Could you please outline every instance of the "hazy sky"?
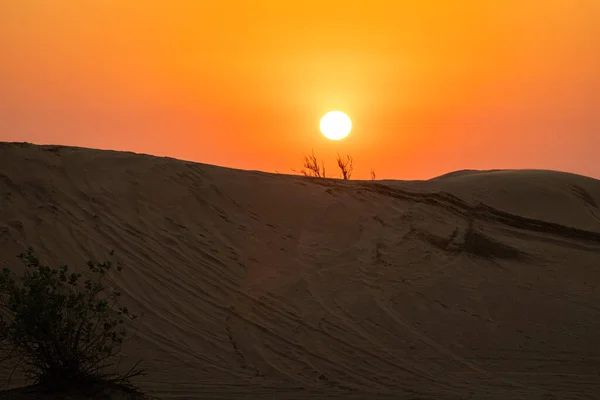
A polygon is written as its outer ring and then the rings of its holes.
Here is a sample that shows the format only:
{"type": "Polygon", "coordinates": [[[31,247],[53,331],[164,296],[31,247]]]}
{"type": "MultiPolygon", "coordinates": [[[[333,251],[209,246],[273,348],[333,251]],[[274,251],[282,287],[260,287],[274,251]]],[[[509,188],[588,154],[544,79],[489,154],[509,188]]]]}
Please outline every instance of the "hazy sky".
{"type": "Polygon", "coordinates": [[[356,178],[367,178],[372,167],[380,178],[421,179],[458,169],[535,168],[566,170],[600,178],[600,0],[352,0],[216,0],[0,0],[0,139],[136,151],[246,169],[287,172],[301,165],[302,154],[313,150],[331,163],[336,152],[355,156],[356,178]],[[354,121],[354,130],[347,139],[337,142],[326,140],[318,131],[319,117],[333,108],[347,112],[354,121]]]}

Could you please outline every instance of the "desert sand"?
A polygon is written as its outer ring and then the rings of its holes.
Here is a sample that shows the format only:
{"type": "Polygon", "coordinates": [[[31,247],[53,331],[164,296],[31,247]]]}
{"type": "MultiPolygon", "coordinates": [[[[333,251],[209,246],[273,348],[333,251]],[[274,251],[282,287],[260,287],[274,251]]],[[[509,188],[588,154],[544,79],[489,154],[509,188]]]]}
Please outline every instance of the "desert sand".
{"type": "MultiPolygon", "coordinates": [[[[112,248],[127,268],[115,280],[131,310],[142,314],[138,340],[125,350],[128,361],[142,358],[149,374],[134,381],[147,393],[162,399],[321,398],[492,399],[600,399],[600,180],[553,171],[460,171],[427,181],[345,181],[245,171],[131,153],[0,142],[0,266],[20,267],[16,255],[32,244],[44,261],[83,269],[88,258],[103,259],[112,248]]],[[[17,376],[12,385],[24,384],[17,376]]]]}

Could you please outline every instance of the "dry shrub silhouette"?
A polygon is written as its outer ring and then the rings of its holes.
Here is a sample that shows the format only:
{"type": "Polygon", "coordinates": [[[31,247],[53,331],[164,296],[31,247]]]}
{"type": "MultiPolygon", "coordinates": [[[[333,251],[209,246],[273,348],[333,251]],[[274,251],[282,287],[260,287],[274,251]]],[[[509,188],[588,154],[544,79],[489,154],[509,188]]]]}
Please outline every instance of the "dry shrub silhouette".
{"type": "MultiPolygon", "coordinates": [[[[299,173],[305,176],[322,178],[326,178],[326,173],[325,166],[323,161],[319,162],[313,151],[309,155],[305,155],[303,159],[303,169],[299,173]]],[[[346,180],[350,180],[354,170],[353,159],[350,155],[346,155],[343,159],[338,152],[336,159],[337,165],[340,170],[342,179],[346,180]]],[[[375,173],[373,169],[371,169],[371,179],[375,180],[375,173]]],[[[298,171],[292,169],[292,171],[298,173],[298,171]]]]}
{"type": "Polygon", "coordinates": [[[374,169],[372,167],[370,172],[371,180],[376,180],[376,174],[374,169]]]}
{"type": "Polygon", "coordinates": [[[309,156],[305,155],[303,162],[303,169],[301,173],[306,176],[325,178],[326,176],[326,172],[325,167],[323,161],[321,161],[320,165],[315,155],[313,150],[309,156]]]}
{"type": "Polygon", "coordinates": [[[338,154],[336,159],[337,163],[337,164],[342,174],[342,178],[345,180],[349,180],[350,179],[353,172],[353,160],[351,156],[347,155],[345,159],[344,159],[338,154]]]}

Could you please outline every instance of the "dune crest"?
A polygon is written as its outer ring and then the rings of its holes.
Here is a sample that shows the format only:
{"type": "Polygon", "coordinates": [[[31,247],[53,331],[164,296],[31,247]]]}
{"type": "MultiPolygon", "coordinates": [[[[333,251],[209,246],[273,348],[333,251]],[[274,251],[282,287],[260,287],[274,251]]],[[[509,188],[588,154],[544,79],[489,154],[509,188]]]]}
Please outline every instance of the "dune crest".
{"type": "Polygon", "coordinates": [[[509,399],[590,398],[600,393],[600,349],[597,345],[600,320],[600,181],[571,174],[547,171],[469,171],[418,182],[325,180],[238,170],[131,153],[0,142],[0,266],[19,266],[14,256],[32,244],[45,261],[80,267],[90,258],[102,258],[111,248],[127,266],[116,283],[133,310],[144,314],[139,341],[127,351],[131,360],[142,356],[150,374],[137,382],[145,391],[165,399],[224,398],[373,398],[377,395],[393,398],[444,399],[472,398],[509,399]]]}

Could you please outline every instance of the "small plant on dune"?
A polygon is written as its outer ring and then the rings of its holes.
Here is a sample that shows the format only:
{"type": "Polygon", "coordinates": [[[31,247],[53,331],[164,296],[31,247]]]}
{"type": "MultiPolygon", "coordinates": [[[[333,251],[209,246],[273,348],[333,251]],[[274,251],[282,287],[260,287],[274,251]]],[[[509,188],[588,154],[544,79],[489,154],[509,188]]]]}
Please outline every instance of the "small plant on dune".
{"type": "Polygon", "coordinates": [[[143,373],[136,365],[125,373],[107,373],[108,368],[114,365],[111,361],[120,351],[123,344],[132,337],[125,328],[128,322],[136,319],[127,308],[119,305],[120,292],[108,290],[104,283],[109,273],[115,269],[120,272],[123,266],[107,261],[100,263],[89,261],[88,266],[92,278],[81,282],[82,274],[70,273],[67,264],[54,269],[41,263],[31,247],[26,253],[19,256],[25,267],[23,275],[19,276],[6,267],[0,274],[0,363],[14,362],[14,369],[25,373],[34,383],[49,389],[61,389],[81,384],[105,382],[109,383],[128,384],[130,379],[143,373]]]}
{"type": "Polygon", "coordinates": [[[371,178],[371,180],[376,180],[376,174],[374,169],[372,167],[370,172],[371,178]]]}
{"type": "Polygon", "coordinates": [[[336,160],[341,173],[344,180],[348,180],[350,179],[353,172],[353,160],[351,156],[347,155],[345,159],[341,157],[338,152],[338,154],[336,160]]]}
{"type": "MultiPolygon", "coordinates": [[[[323,161],[319,162],[313,151],[310,155],[305,155],[303,161],[303,169],[299,172],[306,176],[313,177],[326,178],[326,173],[324,163],[323,161]]],[[[349,154],[344,159],[338,154],[336,158],[337,165],[340,170],[342,179],[346,180],[350,180],[354,170],[353,159],[349,154]]],[[[371,175],[372,179],[375,179],[375,175],[374,170],[371,170],[371,175]]],[[[299,171],[293,170],[295,172],[299,171]]]]}
{"type": "Polygon", "coordinates": [[[321,161],[320,165],[313,151],[309,156],[304,155],[303,166],[303,170],[301,171],[302,175],[322,178],[326,178],[326,172],[325,167],[323,161],[321,161]]]}

